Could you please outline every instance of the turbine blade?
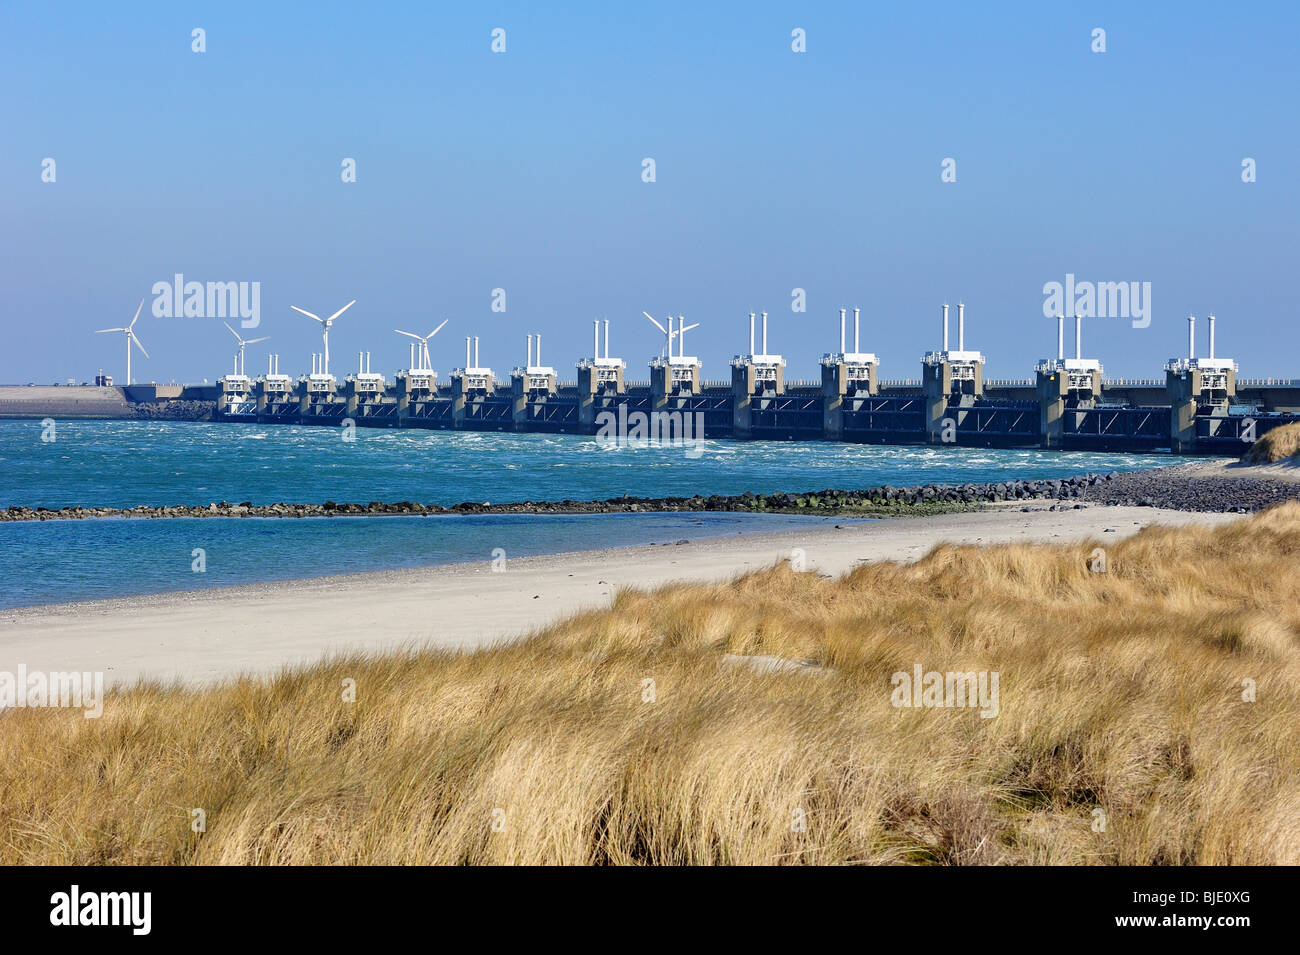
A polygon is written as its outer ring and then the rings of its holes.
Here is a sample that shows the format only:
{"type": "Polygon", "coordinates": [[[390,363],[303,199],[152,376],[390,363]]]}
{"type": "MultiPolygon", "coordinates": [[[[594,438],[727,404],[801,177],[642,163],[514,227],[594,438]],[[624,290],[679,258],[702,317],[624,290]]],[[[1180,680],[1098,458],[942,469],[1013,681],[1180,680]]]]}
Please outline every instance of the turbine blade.
{"type": "Polygon", "coordinates": [[[695,329],[695,328],[699,327],[699,323],[694,323],[682,329],[682,331],[695,329]]]}
{"type": "Polygon", "coordinates": [[[331,322],[342,314],[354,304],[356,300],[352,300],[324,321],[331,322]]]}
{"type": "Polygon", "coordinates": [[[223,323],[235,338],[243,344],[243,341],[240,337],[238,333],[227,323],[223,321],[223,323]]]}
{"type": "Polygon", "coordinates": [[[642,313],[648,319],[663,333],[667,334],[667,330],[661,323],[644,311],[642,313]]]}
{"type": "Polygon", "coordinates": [[[150,357],[147,351],[133,332],[129,337],[146,357],[150,357]]]}
{"type": "Polygon", "coordinates": [[[269,340],[269,335],[264,337],[258,338],[242,342],[244,345],[248,344],[257,343],[269,340]]]}
{"type": "Polygon", "coordinates": [[[299,312],[319,322],[322,321],[319,316],[296,306],[290,305],[291,309],[299,312]]]}
{"type": "Polygon", "coordinates": [[[137,308],[136,312],[133,318],[128,327],[133,327],[139,316],[143,306],[144,301],[143,298],[137,308]]]}
{"type": "Polygon", "coordinates": [[[106,329],[96,330],[95,333],[120,332],[129,330],[125,328],[110,328],[106,329]]]}
{"type": "Polygon", "coordinates": [[[429,333],[428,338],[432,338],[447,324],[448,320],[444,320],[439,326],[429,333]]]}
{"type": "Polygon", "coordinates": [[[412,338],[418,341],[422,341],[419,335],[396,329],[394,331],[398,334],[412,338]]]}

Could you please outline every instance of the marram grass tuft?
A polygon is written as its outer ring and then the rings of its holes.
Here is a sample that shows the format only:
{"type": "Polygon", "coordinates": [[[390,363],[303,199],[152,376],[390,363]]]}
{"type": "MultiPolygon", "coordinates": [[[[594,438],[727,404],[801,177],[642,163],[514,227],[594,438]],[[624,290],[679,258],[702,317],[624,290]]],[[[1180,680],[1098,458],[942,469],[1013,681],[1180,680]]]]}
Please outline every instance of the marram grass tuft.
{"type": "Polygon", "coordinates": [[[420,651],[333,659],[268,680],[242,680],[202,691],[148,684],[110,694],[102,719],[86,720],[78,710],[22,709],[0,714],[0,862],[7,864],[545,863],[550,864],[1298,864],[1300,852],[1300,504],[1291,503],[1217,529],[1150,529],[1101,551],[1098,541],[1075,546],[940,547],[916,564],[866,564],[837,581],[776,566],[724,584],[619,592],[608,610],[586,612],[515,644],[471,653],[420,651]],[[892,676],[923,671],[998,674],[998,715],[967,708],[894,707],[892,676]]]}

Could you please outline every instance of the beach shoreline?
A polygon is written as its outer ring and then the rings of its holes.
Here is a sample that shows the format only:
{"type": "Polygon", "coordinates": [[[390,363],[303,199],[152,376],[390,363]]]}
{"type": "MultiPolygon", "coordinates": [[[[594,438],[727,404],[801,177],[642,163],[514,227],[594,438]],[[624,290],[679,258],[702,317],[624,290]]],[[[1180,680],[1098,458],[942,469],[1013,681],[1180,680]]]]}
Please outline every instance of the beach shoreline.
{"type": "Polygon", "coordinates": [[[490,560],[62,604],[51,604],[0,611],[0,668],[24,664],[31,670],[102,671],[109,686],[143,679],[205,685],[245,675],[264,676],[337,654],[419,648],[450,650],[476,649],[517,639],[576,613],[607,607],[619,588],[649,589],[675,582],[717,582],[785,560],[800,559],[807,570],[837,577],[863,561],[915,561],[939,544],[1056,543],[1118,540],[1150,524],[1215,526],[1236,519],[1234,514],[1116,506],[1058,507],[1044,502],[1025,508],[1017,502],[970,512],[836,524],[825,527],[707,538],[683,545],[659,544],[508,559],[495,571],[490,560]]]}

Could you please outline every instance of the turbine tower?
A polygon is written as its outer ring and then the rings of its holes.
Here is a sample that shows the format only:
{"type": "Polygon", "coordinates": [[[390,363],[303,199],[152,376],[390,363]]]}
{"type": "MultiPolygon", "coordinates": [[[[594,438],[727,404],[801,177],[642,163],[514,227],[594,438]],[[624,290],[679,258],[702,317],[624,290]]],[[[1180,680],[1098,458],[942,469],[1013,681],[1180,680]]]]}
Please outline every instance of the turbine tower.
{"type": "Polygon", "coordinates": [[[329,330],[334,320],[336,319],[356,302],[352,300],[328,318],[322,319],[317,315],[296,306],[289,306],[294,310],[315,320],[323,326],[323,353],[322,374],[329,374],[329,355],[328,338],[329,330]]]}
{"type": "Polygon", "coordinates": [[[659,330],[665,334],[665,348],[661,353],[661,357],[673,358],[673,341],[679,337],[683,331],[698,327],[698,324],[684,327],[684,317],[669,315],[667,319],[668,324],[667,328],[647,312],[643,311],[642,314],[656,326],[659,330]],[[678,322],[678,327],[674,327],[674,321],[678,322]]]}
{"type": "Polygon", "coordinates": [[[139,316],[143,306],[143,300],[141,300],[136,312],[130,323],[125,327],[96,330],[95,333],[102,333],[121,332],[125,333],[126,343],[126,385],[132,384],[131,365],[131,346],[133,342],[139,348],[146,358],[150,357],[144,347],[134,333],[133,328],[139,316]]]}
{"type": "Polygon", "coordinates": [[[235,330],[228,323],[222,322],[231,332],[239,343],[237,359],[238,374],[242,377],[245,373],[244,369],[245,347],[248,344],[257,343],[269,340],[269,336],[247,340],[243,340],[235,330]]]}
{"type": "Polygon", "coordinates": [[[405,331],[394,329],[396,333],[416,340],[420,343],[419,352],[417,356],[420,364],[420,368],[412,368],[411,371],[429,371],[432,367],[431,359],[428,347],[429,340],[433,337],[447,324],[447,319],[427,335],[422,337],[405,331]]]}

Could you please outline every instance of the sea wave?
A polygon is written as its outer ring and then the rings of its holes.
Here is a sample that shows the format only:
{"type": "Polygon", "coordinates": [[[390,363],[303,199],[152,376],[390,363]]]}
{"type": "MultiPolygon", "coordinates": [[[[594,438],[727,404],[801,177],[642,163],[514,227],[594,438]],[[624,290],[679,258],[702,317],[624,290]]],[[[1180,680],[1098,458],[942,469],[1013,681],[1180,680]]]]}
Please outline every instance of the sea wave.
{"type": "Polygon", "coordinates": [[[605,498],[627,494],[638,496],[734,494],[934,483],[956,483],[1060,477],[1092,471],[1130,470],[1184,461],[1168,455],[1106,454],[916,446],[857,445],[828,442],[738,442],[710,439],[699,449],[652,444],[611,446],[585,435],[536,435],[514,433],[359,429],[355,442],[342,442],[337,428],[178,422],[61,421],[57,444],[34,441],[30,422],[0,421],[0,460],[6,464],[6,480],[0,490],[0,506],[128,506],[140,503],[205,503],[209,501],[295,502],[401,500],[447,505],[469,500],[507,501],[605,498]]]}

